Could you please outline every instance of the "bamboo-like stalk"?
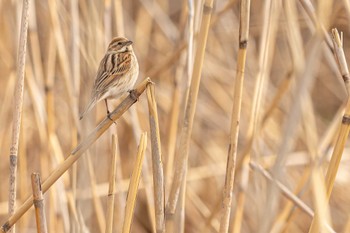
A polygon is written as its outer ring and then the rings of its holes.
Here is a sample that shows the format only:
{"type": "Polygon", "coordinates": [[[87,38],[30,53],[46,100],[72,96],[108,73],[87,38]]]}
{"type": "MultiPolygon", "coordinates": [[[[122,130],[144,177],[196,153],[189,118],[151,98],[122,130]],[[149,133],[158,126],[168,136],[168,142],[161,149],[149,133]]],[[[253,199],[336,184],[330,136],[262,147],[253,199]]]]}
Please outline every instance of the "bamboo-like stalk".
{"type": "Polygon", "coordinates": [[[191,84],[189,92],[189,97],[186,105],[185,116],[181,133],[180,140],[180,144],[177,155],[178,158],[175,159],[175,165],[174,178],[171,189],[168,202],[166,208],[166,215],[167,221],[171,219],[175,212],[175,208],[177,204],[181,186],[183,181],[186,181],[186,172],[189,148],[190,140],[195,112],[198,93],[205,50],[209,28],[212,8],[213,6],[213,0],[206,0],[203,7],[203,15],[201,27],[199,37],[198,45],[195,58],[191,84]]]}
{"type": "Polygon", "coordinates": [[[33,194],[33,204],[34,202],[36,220],[37,230],[38,233],[44,233],[48,232],[47,229],[46,217],[45,213],[44,204],[44,200],[42,191],[41,186],[41,182],[40,175],[37,173],[32,173],[31,178],[33,194]]]}
{"type": "Polygon", "coordinates": [[[142,167],[142,163],[144,155],[146,150],[147,144],[147,133],[145,132],[141,134],[140,141],[138,149],[136,161],[132,174],[130,181],[125,210],[125,215],[122,232],[125,233],[129,233],[131,229],[131,226],[133,215],[135,205],[140,179],[142,167]]]}
{"type": "Polygon", "coordinates": [[[109,180],[109,184],[107,204],[107,211],[106,228],[105,232],[108,233],[112,233],[113,231],[113,223],[114,205],[116,188],[115,187],[116,174],[117,166],[117,142],[118,140],[116,134],[112,134],[112,160],[110,168],[109,180]]]}
{"type": "Polygon", "coordinates": [[[154,85],[150,84],[152,85],[148,85],[147,91],[147,95],[149,112],[150,134],[151,138],[152,158],[153,181],[154,187],[155,212],[156,228],[157,233],[165,232],[164,211],[165,204],[164,189],[164,179],[162,158],[161,151],[161,147],[160,138],[158,117],[157,106],[156,102],[155,95],[154,85]]]}
{"type": "MultiPolygon", "coordinates": [[[[58,166],[44,182],[42,186],[42,189],[44,193],[70,168],[72,164],[77,161],[90,146],[112,125],[114,121],[118,119],[136,102],[138,97],[143,93],[147,86],[151,81],[149,78],[147,78],[135,88],[131,94],[120,103],[117,107],[110,115],[110,117],[113,121],[112,121],[106,116],[97,127],[75,148],[63,163],[58,166]]],[[[31,206],[33,201],[32,196],[24,202],[12,216],[7,219],[5,223],[1,227],[0,232],[7,232],[15,223],[31,206]]]]}
{"type": "MultiPolygon", "coordinates": [[[[12,133],[12,137],[9,157],[10,163],[9,188],[9,192],[8,211],[10,216],[14,214],[16,206],[16,186],[17,188],[16,180],[18,153],[19,144],[22,113],[23,100],[24,86],[25,62],[26,55],[27,37],[28,26],[29,10],[29,0],[23,0],[22,13],[20,33],[18,49],[17,62],[17,80],[14,98],[15,103],[14,104],[12,133]]],[[[15,232],[15,228],[13,227],[11,232],[15,232]]]]}
{"type": "MultiPolygon", "coordinates": [[[[343,40],[342,35],[339,36],[337,29],[332,29],[332,36],[335,56],[338,63],[338,66],[344,81],[344,82],[348,95],[347,103],[345,108],[345,112],[343,116],[341,126],[336,143],[335,147],[332,154],[330,163],[327,171],[325,180],[326,184],[326,201],[328,202],[332,192],[336,175],[337,174],[340,162],[347,138],[349,134],[350,128],[350,77],[348,67],[345,56],[343,48],[343,40]]],[[[312,222],[308,233],[314,233],[319,232],[319,220],[316,212],[316,216],[312,222]]]]}
{"type": "Polygon", "coordinates": [[[240,4],[240,23],[239,46],[237,62],[237,71],[235,80],[234,85],[234,95],[232,111],[231,122],[231,127],[229,147],[227,161],[227,165],[224,189],[223,191],[222,210],[221,215],[220,228],[219,232],[222,233],[228,232],[230,219],[231,208],[233,187],[235,175],[235,170],[237,151],[239,128],[240,116],[242,100],[243,84],[245,67],[247,47],[248,42],[249,32],[250,0],[242,0],[240,4]]]}

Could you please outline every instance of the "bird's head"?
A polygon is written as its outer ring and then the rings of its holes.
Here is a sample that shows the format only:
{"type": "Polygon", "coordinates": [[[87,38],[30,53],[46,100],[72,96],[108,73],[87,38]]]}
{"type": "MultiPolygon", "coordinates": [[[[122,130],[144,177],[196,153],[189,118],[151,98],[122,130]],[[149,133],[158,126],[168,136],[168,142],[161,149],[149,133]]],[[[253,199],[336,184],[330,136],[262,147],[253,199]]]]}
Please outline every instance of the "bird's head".
{"type": "Polygon", "coordinates": [[[120,37],[117,37],[113,38],[108,47],[108,51],[112,52],[116,52],[119,53],[131,51],[133,50],[132,47],[133,42],[127,39],[128,38],[120,37]]]}

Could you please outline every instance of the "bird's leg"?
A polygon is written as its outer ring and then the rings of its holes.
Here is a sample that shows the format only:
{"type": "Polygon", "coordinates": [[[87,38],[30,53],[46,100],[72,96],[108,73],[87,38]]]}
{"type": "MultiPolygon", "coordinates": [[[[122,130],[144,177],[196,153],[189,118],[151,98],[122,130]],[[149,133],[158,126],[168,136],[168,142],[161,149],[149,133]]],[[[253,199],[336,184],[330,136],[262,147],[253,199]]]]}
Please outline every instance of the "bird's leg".
{"type": "Polygon", "coordinates": [[[111,114],[110,113],[108,106],[108,104],[107,99],[103,100],[105,101],[105,103],[107,111],[107,115],[111,114]]]}
{"type": "Polygon", "coordinates": [[[107,116],[115,125],[116,123],[110,116],[110,111],[109,111],[107,99],[105,99],[105,103],[107,111],[107,116]]]}

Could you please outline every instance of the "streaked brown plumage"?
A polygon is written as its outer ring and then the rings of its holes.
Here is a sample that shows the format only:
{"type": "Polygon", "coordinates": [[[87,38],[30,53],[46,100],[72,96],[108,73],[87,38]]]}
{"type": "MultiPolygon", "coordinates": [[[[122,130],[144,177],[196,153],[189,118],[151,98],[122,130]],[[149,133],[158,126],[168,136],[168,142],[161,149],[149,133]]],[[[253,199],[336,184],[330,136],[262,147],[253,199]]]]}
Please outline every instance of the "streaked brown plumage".
{"type": "Polygon", "coordinates": [[[92,90],[91,99],[84,112],[80,116],[81,120],[100,100],[105,100],[107,110],[107,114],[109,114],[107,99],[117,98],[126,92],[132,89],[138,77],[139,69],[137,59],[133,51],[132,44],[133,42],[123,37],[114,37],[109,45],[105,55],[101,61],[98,70],[92,90]]]}

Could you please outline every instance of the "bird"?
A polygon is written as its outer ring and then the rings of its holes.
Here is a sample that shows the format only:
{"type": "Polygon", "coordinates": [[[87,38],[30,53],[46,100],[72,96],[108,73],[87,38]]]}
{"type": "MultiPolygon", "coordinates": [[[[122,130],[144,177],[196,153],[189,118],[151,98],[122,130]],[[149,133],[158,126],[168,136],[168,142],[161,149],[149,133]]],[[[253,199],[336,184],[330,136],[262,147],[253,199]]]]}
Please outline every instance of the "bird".
{"type": "Polygon", "coordinates": [[[132,90],[138,77],[139,71],[139,67],[137,59],[132,47],[133,42],[124,37],[116,37],[111,40],[108,46],[107,50],[99,65],[99,66],[92,89],[90,101],[84,111],[80,115],[80,121],[99,101],[104,100],[105,102],[108,118],[110,113],[108,107],[107,99],[117,99],[125,93],[132,90]]]}

